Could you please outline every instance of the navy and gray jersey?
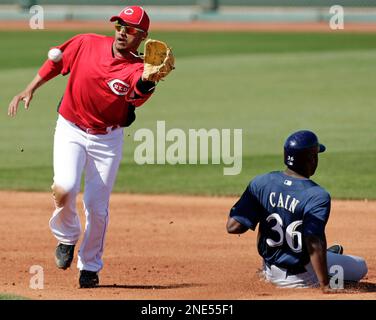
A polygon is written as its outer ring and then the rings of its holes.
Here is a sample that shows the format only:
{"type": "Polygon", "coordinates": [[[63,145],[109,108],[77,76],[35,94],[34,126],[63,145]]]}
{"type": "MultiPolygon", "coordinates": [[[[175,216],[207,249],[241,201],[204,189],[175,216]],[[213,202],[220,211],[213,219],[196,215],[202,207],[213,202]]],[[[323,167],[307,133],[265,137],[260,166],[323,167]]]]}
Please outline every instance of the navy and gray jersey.
{"type": "Polygon", "coordinates": [[[331,202],[330,196],[328,192],[310,179],[296,178],[289,176],[282,172],[272,172],[267,174],[255,177],[250,183],[241,197],[231,210],[230,216],[247,228],[254,230],[259,223],[258,253],[263,257],[266,264],[287,268],[303,266],[309,262],[309,255],[304,244],[304,236],[313,235],[325,238],[325,227],[329,217],[331,202]]]}

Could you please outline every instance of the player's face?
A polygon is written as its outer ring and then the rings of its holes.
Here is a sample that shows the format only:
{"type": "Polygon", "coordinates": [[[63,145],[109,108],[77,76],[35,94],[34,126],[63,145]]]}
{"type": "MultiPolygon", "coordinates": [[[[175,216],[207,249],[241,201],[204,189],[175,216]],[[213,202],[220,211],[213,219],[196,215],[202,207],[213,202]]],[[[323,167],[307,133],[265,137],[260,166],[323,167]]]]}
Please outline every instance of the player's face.
{"type": "Polygon", "coordinates": [[[316,151],[316,149],[312,151],[310,159],[311,159],[309,167],[310,167],[310,176],[313,176],[317,168],[318,164],[318,148],[316,151]]]}
{"type": "Polygon", "coordinates": [[[119,52],[126,51],[137,51],[138,48],[141,42],[147,37],[147,33],[140,29],[134,27],[128,26],[123,22],[116,21],[115,24],[115,47],[119,52]]]}

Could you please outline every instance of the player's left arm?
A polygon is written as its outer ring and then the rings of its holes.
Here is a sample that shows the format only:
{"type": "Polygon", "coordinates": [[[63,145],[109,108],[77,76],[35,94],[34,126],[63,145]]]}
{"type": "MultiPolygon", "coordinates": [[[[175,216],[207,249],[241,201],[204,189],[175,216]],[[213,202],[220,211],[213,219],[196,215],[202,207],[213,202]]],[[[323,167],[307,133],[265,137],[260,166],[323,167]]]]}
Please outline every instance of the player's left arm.
{"type": "Polygon", "coordinates": [[[259,221],[259,204],[256,198],[252,193],[252,182],[246,189],[240,198],[237,202],[231,209],[227,222],[226,227],[228,233],[233,234],[240,234],[245,232],[249,230],[249,229],[254,230],[259,221]]]}
{"type": "Polygon", "coordinates": [[[128,110],[125,118],[121,124],[122,127],[128,127],[136,120],[136,116],[135,109],[143,104],[150,98],[156,87],[156,83],[151,81],[143,80],[142,77],[142,72],[139,70],[134,77],[132,81],[132,89],[130,93],[126,98],[127,106],[128,110]]]}
{"type": "Polygon", "coordinates": [[[226,227],[228,233],[233,234],[241,234],[249,230],[249,228],[248,228],[237,221],[233,218],[229,216],[228,219],[226,227]]]}
{"type": "Polygon", "coordinates": [[[146,95],[150,95],[149,96],[154,92],[156,85],[156,83],[152,81],[144,80],[142,78],[142,76],[141,76],[136,83],[135,88],[135,94],[136,98],[140,98],[146,95]]]}
{"type": "Polygon", "coordinates": [[[133,74],[131,80],[131,88],[129,92],[126,97],[126,101],[136,107],[143,105],[151,96],[154,92],[156,87],[156,83],[152,81],[144,80],[142,79],[143,66],[144,65],[140,64],[133,74]]]}

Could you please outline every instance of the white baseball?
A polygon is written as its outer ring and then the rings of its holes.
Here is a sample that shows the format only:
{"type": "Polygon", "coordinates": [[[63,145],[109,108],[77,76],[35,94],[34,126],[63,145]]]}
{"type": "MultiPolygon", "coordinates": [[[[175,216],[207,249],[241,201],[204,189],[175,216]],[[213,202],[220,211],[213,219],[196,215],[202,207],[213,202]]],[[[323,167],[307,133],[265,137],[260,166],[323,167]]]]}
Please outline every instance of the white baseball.
{"type": "Polygon", "coordinates": [[[54,49],[50,49],[48,53],[48,57],[51,61],[55,62],[59,62],[62,58],[62,52],[61,50],[57,48],[52,48],[54,49]]]}

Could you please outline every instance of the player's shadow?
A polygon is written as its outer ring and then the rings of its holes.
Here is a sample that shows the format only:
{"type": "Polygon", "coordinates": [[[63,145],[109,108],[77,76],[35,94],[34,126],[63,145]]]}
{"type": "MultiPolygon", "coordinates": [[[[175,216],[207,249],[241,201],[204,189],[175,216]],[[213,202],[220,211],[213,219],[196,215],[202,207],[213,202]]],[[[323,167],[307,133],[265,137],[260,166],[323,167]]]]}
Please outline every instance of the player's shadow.
{"type": "Polygon", "coordinates": [[[102,288],[131,289],[155,290],[171,289],[188,288],[206,286],[203,284],[194,284],[192,283],[188,284],[185,283],[181,284],[161,285],[120,285],[116,284],[110,285],[99,285],[94,288],[102,288]]]}
{"type": "Polygon", "coordinates": [[[345,291],[348,291],[348,293],[358,292],[361,293],[369,293],[376,292],[376,285],[375,283],[367,282],[361,282],[357,283],[345,283],[345,291]]]}

